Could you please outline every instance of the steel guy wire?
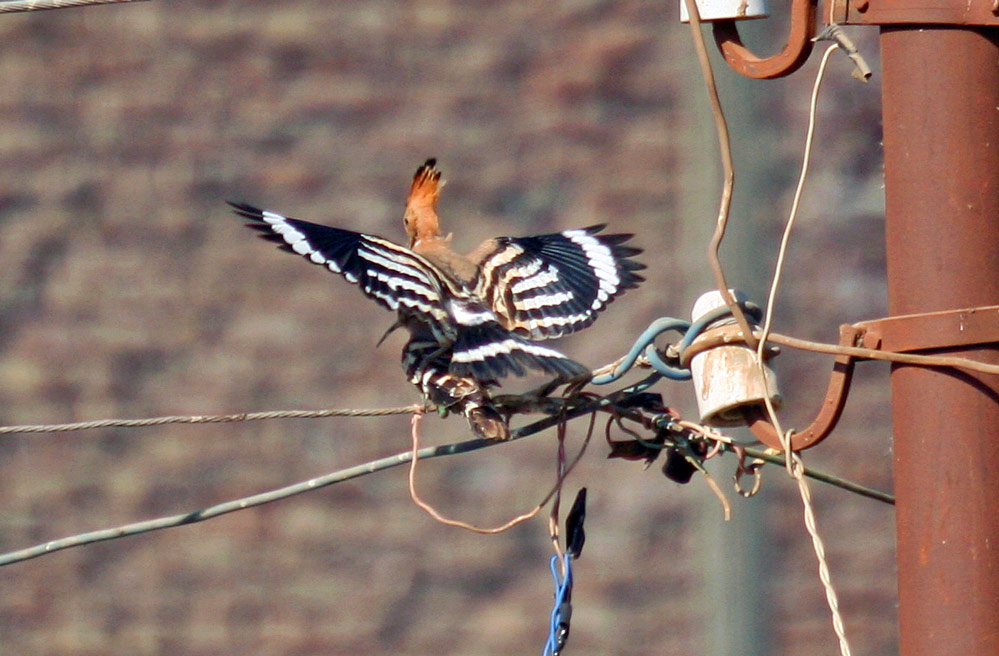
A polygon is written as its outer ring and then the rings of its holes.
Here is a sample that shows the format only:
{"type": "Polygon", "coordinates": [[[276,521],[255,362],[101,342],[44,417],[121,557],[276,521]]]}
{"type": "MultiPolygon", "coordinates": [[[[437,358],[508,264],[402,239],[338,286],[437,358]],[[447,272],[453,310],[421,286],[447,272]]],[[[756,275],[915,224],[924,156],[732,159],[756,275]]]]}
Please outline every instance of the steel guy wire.
{"type": "Polygon", "coordinates": [[[128,3],[143,0],[9,0],[0,2],[0,13],[10,13],[60,9],[98,5],[128,3]]]}
{"type": "Polygon", "coordinates": [[[107,419],[70,423],[0,426],[0,435],[65,432],[88,430],[103,428],[128,428],[147,427],[174,424],[203,424],[297,418],[356,417],[369,417],[408,414],[421,410],[423,405],[414,405],[390,408],[360,409],[281,410],[210,415],[191,415],[165,416],[136,419],[107,419]]]}

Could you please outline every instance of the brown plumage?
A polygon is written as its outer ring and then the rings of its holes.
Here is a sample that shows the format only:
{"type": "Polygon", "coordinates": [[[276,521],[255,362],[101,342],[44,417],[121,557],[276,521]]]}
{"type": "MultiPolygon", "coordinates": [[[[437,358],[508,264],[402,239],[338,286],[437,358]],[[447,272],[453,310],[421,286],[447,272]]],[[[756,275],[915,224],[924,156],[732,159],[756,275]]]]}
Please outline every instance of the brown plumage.
{"type": "Polygon", "coordinates": [[[636,271],[645,267],[630,258],[641,251],[624,244],[632,235],[600,233],[604,225],[530,237],[502,237],[485,241],[466,256],[451,249],[451,234],[442,235],[437,205],[443,183],[434,158],[417,168],[406,202],[403,221],[409,241],[408,249],[379,237],[306,222],[243,204],[231,204],[264,236],[359,285],[366,295],[398,315],[396,326],[406,327],[411,336],[403,350],[403,365],[409,378],[427,398],[447,410],[465,415],[477,436],[504,440],[510,435],[505,421],[491,403],[488,390],[508,375],[523,375],[532,368],[564,380],[586,380],[589,370],[556,350],[534,343],[574,332],[589,326],[614,298],[643,281],[636,271]]]}

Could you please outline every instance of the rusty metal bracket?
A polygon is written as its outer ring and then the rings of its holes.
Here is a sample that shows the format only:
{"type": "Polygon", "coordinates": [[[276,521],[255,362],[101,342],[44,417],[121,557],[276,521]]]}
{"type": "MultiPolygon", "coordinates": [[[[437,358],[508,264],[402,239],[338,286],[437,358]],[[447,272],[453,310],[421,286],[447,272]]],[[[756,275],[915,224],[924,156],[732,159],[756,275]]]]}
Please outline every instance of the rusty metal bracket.
{"type": "Polygon", "coordinates": [[[859,346],[898,353],[968,346],[999,342],[999,305],[897,316],[862,322],[854,324],[864,332],[859,346]]]}
{"type": "MultiPolygon", "coordinates": [[[[798,451],[815,446],[830,434],[841,416],[848,394],[856,359],[847,355],[838,355],[835,360],[826,393],[818,413],[809,426],[792,434],[790,444],[792,451],[798,451]]],[[[783,451],[780,436],[763,409],[759,408],[747,411],[748,426],[755,437],[768,447],[783,451]]],[[[845,346],[856,346],[863,333],[862,329],[852,325],[841,325],[839,344],[845,346]]]]}
{"type": "Polygon", "coordinates": [[[837,24],[874,25],[900,25],[909,24],[934,25],[999,26],[999,3],[995,0],[966,0],[959,2],[952,0],[921,0],[917,3],[910,0],[827,0],[827,9],[824,14],[837,24]]]}
{"type": "Polygon", "coordinates": [[[756,55],[743,44],[734,20],[714,21],[713,28],[715,41],[726,61],[735,71],[747,77],[758,79],[770,79],[789,75],[801,67],[810,55],[813,46],[816,6],[815,0],[792,0],[790,12],[790,28],[787,42],[782,51],[775,55],[763,58],[756,55]]]}
{"type": "MultiPolygon", "coordinates": [[[[999,305],[945,311],[896,316],[841,326],[839,344],[899,353],[999,343],[999,305]]],[[[797,451],[814,446],[828,436],[840,418],[848,393],[856,357],[841,355],[836,357],[826,394],[816,419],[806,428],[793,434],[791,440],[791,449],[797,451]]],[[[748,424],[754,436],[768,447],[781,450],[780,438],[776,430],[760,409],[754,409],[747,412],[748,424]]]]}

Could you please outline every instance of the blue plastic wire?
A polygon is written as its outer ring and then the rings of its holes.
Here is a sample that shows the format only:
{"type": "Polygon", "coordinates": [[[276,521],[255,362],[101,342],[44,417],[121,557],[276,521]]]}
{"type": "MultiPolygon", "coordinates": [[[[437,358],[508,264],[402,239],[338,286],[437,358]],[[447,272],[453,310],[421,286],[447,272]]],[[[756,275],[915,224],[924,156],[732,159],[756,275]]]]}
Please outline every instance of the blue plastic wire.
{"type": "MultiPolygon", "coordinates": [[[[613,382],[621,378],[635,363],[640,355],[644,354],[657,374],[663,377],[674,380],[688,380],[691,376],[689,368],[681,367],[663,360],[655,346],[654,341],[660,334],[673,330],[684,334],[676,346],[676,352],[681,353],[711,324],[731,314],[728,306],[723,306],[705,314],[696,321],[691,323],[677,318],[665,317],[655,320],[639,337],[622,361],[613,372],[591,379],[593,384],[601,385],[613,382]]],[[[742,307],[757,319],[760,313],[759,307],[751,303],[744,303],[742,307]]]]}
{"type": "Polygon", "coordinates": [[[566,553],[561,558],[565,573],[565,577],[561,578],[559,568],[559,556],[552,556],[550,566],[555,583],[555,598],[551,617],[549,637],[542,656],[558,656],[565,645],[568,636],[571,616],[571,596],[572,584],[571,555],[566,553]]]}
{"type": "MultiPolygon", "coordinates": [[[[654,321],[639,337],[623,360],[612,373],[596,377],[591,382],[598,385],[608,384],[621,378],[634,364],[642,353],[648,350],[658,336],[668,331],[686,332],[690,328],[690,323],[676,318],[664,317],[654,321]]],[[[664,371],[655,370],[665,377],[674,378],[674,372],[666,373],[670,368],[660,361],[664,366],[664,371]]],[[[657,355],[655,360],[660,360],[657,355]]]]}

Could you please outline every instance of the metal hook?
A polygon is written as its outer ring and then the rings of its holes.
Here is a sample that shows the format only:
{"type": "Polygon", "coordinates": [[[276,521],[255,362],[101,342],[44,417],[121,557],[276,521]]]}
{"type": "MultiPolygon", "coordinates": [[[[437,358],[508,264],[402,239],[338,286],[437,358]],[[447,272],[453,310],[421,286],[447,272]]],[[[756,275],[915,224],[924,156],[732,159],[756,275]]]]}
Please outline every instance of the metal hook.
{"type": "Polygon", "coordinates": [[[775,55],[764,58],[757,56],[742,43],[735,20],[714,21],[713,26],[715,41],[726,61],[733,69],[744,76],[756,79],[770,79],[789,75],[802,66],[812,51],[816,8],[815,0],[792,0],[790,15],[790,28],[787,42],[782,51],[775,55]]]}
{"type": "MultiPolygon", "coordinates": [[[[790,443],[791,451],[797,451],[814,446],[830,434],[837,423],[844,407],[852,378],[855,360],[852,356],[840,355],[836,358],[825,397],[818,413],[812,423],[806,428],[793,434],[790,443]]],[[[767,446],[779,451],[783,450],[779,434],[761,409],[754,409],[747,418],[749,427],[755,437],[767,446]]],[[[863,333],[863,329],[852,325],[842,325],[840,329],[840,345],[853,346],[863,333]]]]}

